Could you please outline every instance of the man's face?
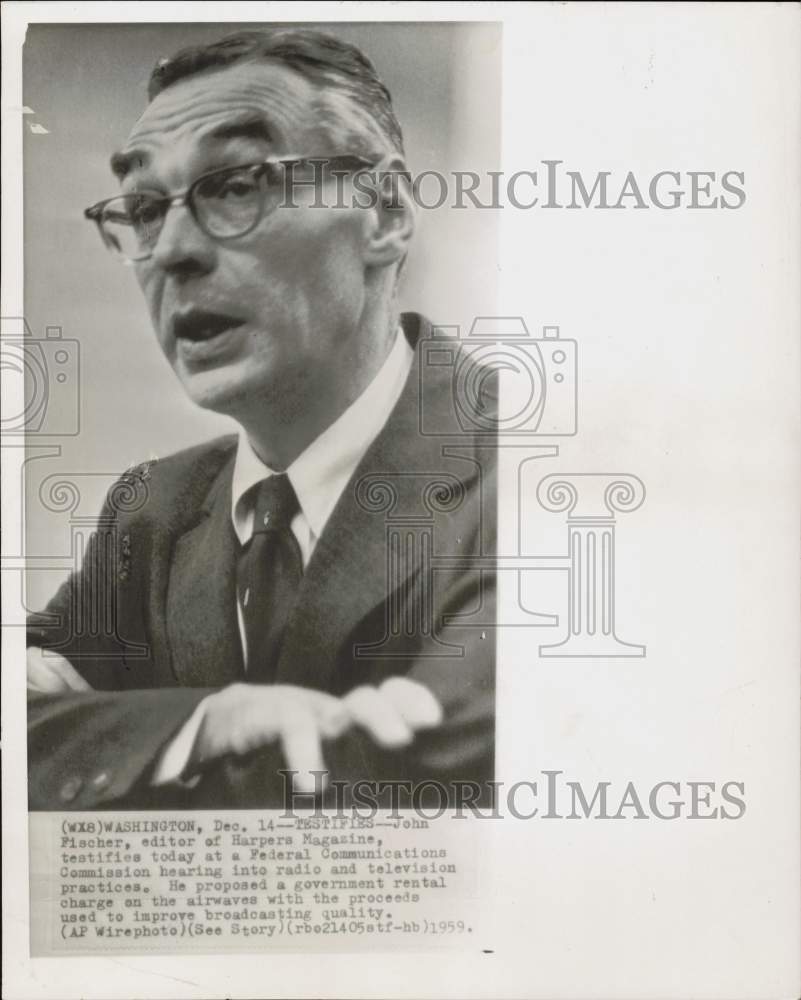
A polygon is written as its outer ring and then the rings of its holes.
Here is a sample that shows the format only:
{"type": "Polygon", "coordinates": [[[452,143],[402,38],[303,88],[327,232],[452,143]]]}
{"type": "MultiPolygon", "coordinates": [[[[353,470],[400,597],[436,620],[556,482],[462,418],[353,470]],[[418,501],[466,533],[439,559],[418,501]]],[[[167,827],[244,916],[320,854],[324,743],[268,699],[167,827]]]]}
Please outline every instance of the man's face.
{"type": "MultiPolygon", "coordinates": [[[[171,207],[151,257],[135,266],[162,349],[191,399],[200,405],[235,417],[269,402],[276,394],[305,406],[326,395],[353,376],[353,364],[360,357],[359,321],[365,302],[364,211],[334,207],[329,208],[278,207],[246,235],[220,242],[203,233],[185,205],[171,207]]],[[[183,191],[201,174],[220,168],[247,164],[273,156],[324,156],[351,152],[335,148],[316,122],[313,107],[316,91],[312,83],[282,65],[262,62],[241,64],[187,78],[168,88],[151,103],[131,133],[123,152],[134,155],[122,186],[124,192],[148,189],[168,194],[183,191]]],[[[313,201],[313,193],[303,188],[293,196],[296,207],[313,201]]]]}

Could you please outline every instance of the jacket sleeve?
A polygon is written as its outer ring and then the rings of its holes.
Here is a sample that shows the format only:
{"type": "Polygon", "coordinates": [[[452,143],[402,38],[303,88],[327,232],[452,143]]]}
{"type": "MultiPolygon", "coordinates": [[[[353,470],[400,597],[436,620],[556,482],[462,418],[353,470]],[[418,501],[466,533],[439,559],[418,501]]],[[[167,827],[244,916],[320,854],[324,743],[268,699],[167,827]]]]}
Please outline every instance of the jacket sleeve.
{"type": "Polygon", "coordinates": [[[153,767],[163,748],[194,710],[198,703],[211,692],[200,688],[160,688],[151,690],[49,695],[30,693],[28,700],[28,747],[29,809],[34,810],[80,810],[102,808],[140,808],[154,804],[159,793],[149,788],[153,767]]]}

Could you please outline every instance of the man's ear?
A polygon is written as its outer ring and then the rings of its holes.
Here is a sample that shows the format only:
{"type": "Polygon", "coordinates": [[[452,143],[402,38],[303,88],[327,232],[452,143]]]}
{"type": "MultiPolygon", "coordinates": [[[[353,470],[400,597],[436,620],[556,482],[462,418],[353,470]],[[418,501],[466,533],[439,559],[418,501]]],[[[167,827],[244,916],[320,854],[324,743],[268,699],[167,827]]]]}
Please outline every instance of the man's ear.
{"type": "Polygon", "coordinates": [[[364,254],[365,263],[371,266],[387,266],[404,259],[416,225],[414,202],[411,187],[411,179],[403,160],[398,154],[386,157],[368,173],[372,181],[371,202],[364,254]]]}

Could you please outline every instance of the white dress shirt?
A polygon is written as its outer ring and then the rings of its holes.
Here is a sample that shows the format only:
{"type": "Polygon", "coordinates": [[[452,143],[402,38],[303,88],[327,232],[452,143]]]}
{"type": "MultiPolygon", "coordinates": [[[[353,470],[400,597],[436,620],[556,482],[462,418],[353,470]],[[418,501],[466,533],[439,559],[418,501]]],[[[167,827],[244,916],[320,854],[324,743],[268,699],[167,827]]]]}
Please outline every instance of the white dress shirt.
{"type": "MultiPolygon", "coordinates": [[[[363,393],[295,459],[286,471],[298,499],[299,509],[290,527],[299,543],[304,569],[340,496],[366,451],[383,428],[403,390],[414,355],[400,327],[392,348],[381,368],[363,393]]],[[[247,544],[253,533],[255,494],[245,495],[250,488],[275,473],[257,456],[243,430],[239,439],[232,482],[231,513],[234,529],[241,544],[247,544]]],[[[177,780],[186,766],[202,717],[203,701],[163,753],[153,778],[154,785],[177,780]]],[[[241,607],[237,601],[237,613],[244,660],[247,664],[247,652],[241,607]]]]}
{"type": "MultiPolygon", "coordinates": [[[[399,328],[393,347],[378,373],[360,396],[296,458],[286,471],[299,503],[299,509],[290,527],[299,543],[304,569],[341,494],[369,446],[383,428],[404,387],[414,355],[403,333],[399,328]]],[[[233,527],[242,546],[252,538],[255,494],[244,496],[254,486],[275,473],[255,453],[245,433],[241,430],[233,475],[231,504],[233,527]]],[[[245,662],[247,654],[241,610],[238,606],[238,618],[245,662]]]]}

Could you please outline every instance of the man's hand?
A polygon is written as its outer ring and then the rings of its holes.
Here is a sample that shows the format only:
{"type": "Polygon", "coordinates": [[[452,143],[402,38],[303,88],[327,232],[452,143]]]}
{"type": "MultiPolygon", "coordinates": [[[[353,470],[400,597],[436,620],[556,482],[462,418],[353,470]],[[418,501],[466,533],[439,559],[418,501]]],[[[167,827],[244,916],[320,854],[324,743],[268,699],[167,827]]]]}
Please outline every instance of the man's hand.
{"type": "Polygon", "coordinates": [[[233,684],[204,701],[204,711],[186,773],[199,770],[218,758],[231,754],[242,756],[272,743],[280,742],[287,768],[296,772],[294,782],[297,792],[313,792],[316,786],[313,771],[325,771],[321,740],[336,738],[353,725],[364,729],[374,742],[385,748],[403,747],[411,742],[416,731],[438,725],[442,716],[441,706],[426,687],[407,678],[393,677],[377,688],[365,686],[354,689],[341,699],[325,693],[296,686],[233,684]]]}

